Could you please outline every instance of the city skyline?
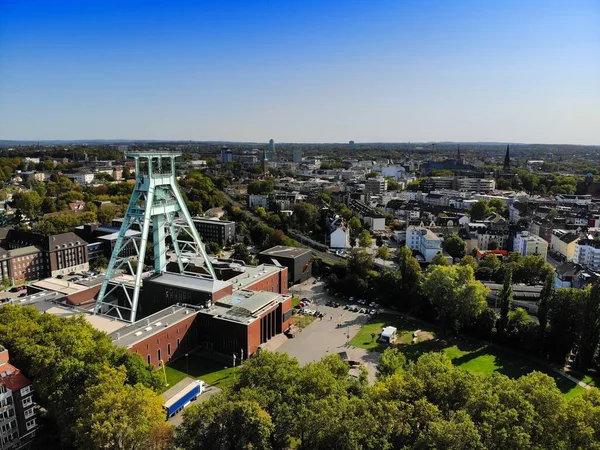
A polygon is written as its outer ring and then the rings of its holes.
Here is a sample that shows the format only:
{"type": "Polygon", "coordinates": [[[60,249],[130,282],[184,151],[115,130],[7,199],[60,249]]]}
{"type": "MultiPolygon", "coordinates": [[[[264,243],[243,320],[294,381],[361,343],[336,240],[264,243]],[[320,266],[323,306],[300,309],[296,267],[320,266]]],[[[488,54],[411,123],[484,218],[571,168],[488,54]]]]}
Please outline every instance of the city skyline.
{"type": "Polygon", "coordinates": [[[600,5],[589,0],[568,3],[502,1],[484,5],[477,2],[345,2],[343,7],[333,2],[222,4],[183,1],[173,5],[163,2],[73,2],[9,1],[0,4],[0,140],[104,139],[265,142],[271,137],[277,142],[507,142],[600,145],[597,106],[600,102],[600,5]]]}

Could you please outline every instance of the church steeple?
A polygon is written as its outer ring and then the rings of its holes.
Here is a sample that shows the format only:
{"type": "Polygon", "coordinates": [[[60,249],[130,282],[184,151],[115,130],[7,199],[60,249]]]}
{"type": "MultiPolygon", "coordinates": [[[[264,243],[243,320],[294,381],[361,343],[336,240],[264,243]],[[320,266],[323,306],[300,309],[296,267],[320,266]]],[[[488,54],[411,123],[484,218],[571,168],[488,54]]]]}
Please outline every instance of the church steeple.
{"type": "Polygon", "coordinates": [[[509,172],[510,170],[510,156],[509,145],[507,145],[505,157],[504,161],[503,170],[505,172],[509,172]]]}

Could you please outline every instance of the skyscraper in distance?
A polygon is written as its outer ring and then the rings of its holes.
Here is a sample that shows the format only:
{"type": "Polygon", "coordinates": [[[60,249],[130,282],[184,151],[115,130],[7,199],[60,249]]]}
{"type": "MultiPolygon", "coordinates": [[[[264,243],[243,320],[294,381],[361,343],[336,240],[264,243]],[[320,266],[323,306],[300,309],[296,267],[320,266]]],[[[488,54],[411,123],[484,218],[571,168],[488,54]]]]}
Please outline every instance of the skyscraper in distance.
{"type": "Polygon", "coordinates": [[[273,139],[270,139],[268,144],[268,148],[266,156],[269,161],[275,161],[276,159],[276,153],[274,141],[273,139]]]}
{"type": "Polygon", "coordinates": [[[301,164],[302,162],[303,155],[302,150],[301,148],[295,148],[293,152],[293,162],[296,164],[301,164]]]}

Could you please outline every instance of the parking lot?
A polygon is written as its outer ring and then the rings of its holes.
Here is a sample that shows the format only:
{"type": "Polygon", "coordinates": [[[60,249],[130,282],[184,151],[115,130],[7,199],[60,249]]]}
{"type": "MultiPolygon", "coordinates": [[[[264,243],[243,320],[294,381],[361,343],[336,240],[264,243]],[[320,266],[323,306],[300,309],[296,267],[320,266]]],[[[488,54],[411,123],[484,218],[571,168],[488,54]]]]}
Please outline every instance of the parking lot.
{"type": "Polygon", "coordinates": [[[346,352],[349,359],[362,362],[369,372],[369,380],[374,382],[375,374],[375,367],[379,360],[379,353],[348,346],[349,341],[369,319],[370,314],[355,312],[343,308],[349,302],[328,294],[325,290],[324,283],[314,283],[310,280],[300,285],[294,287],[294,295],[311,299],[313,303],[307,308],[325,313],[324,317],[317,320],[293,338],[284,342],[276,351],[285,352],[299,360],[301,364],[305,364],[316,361],[328,354],[346,352]],[[324,306],[330,301],[338,302],[340,307],[324,306]]]}

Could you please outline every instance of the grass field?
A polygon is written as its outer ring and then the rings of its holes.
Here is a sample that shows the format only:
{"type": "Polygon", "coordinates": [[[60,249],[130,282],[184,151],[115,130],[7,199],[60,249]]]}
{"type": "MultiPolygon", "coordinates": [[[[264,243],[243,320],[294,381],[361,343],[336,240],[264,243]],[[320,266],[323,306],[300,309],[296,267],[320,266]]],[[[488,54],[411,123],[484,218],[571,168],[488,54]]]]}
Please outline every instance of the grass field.
{"type": "MultiPolygon", "coordinates": [[[[194,354],[189,354],[186,361],[186,357],[182,357],[168,364],[165,369],[168,385],[163,388],[162,393],[187,376],[193,378],[200,379],[209,385],[211,385],[223,388],[231,386],[234,382],[237,369],[230,366],[225,367],[225,365],[199,356],[194,354]]],[[[164,379],[163,370],[159,369],[161,375],[164,379]]]]}
{"type": "MultiPolygon", "coordinates": [[[[440,351],[447,355],[455,365],[471,372],[486,375],[490,375],[495,372],[503,374],[511,378],[517,378],[536,370],[544,373],[552,377],[561,391],[567,396],[577,395],[583,393],[584,389],[542,365],[520,356],[513,351],[496,346],[470,339],[435,339],[436,328],[431,325],[416,319],[393,315],[382,315],[373,316],[372,320],[359,331],[349,343],[353,346],[376,351],[382,351],[387,347],[376,342],[384,326],[395,326],[398,330],[398,337],[396,342],[403,350],[409,359],[414,360],[424,353],[434,351],[440,351]],[[412,343],[413,332],[420,329],[424,335],[431,335],[434,339],[412,343]],[[372,333],[376,335],[373,340],[372,333]]],[[[587,375],[582,381],[595,386],[594,380],[587,375]]]]}

